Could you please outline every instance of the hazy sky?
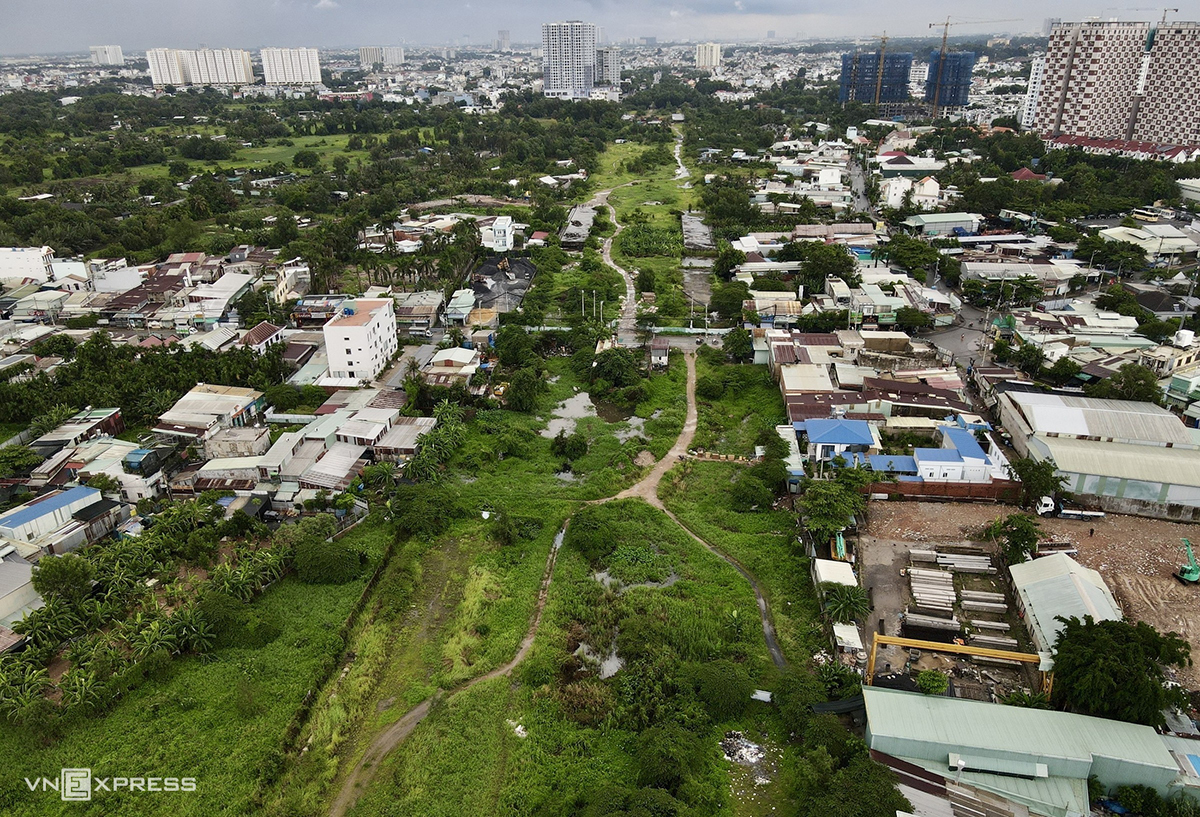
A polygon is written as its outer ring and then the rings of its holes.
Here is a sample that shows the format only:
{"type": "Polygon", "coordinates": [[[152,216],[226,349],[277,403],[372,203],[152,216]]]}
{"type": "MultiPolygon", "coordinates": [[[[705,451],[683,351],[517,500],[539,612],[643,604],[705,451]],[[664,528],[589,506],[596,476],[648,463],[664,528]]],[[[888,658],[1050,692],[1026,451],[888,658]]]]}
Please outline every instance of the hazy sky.
{"type": "Polygon", "coordinates": [[[952,29],[953,33],[1039,32],[1044,18],[1082,19],[1087,14],[1119,15],[1124,19],[1158,19],[1159,12],[1106,9],[1078,0],[1048,3],[1037,0],[1012,0],[1002,3],[973,0],[934,0],[920,3],[877,0],[524,0],[515,3],[489,0],[215,0],[0,0],[0,55],[81,51],[93,44],[119,44],[130,52],[158,46],[172,47],[345,46],[364,44],[490,44],[499,28],[510,29],[513,42],[531,42],[540,36],[538,24],[549,20],[580,19],[604,26],[609,40],[655,35],[661,39],[712,39],[763,38],[770,29],[780,37],[864,36],[886,32],[893,36],[923,36],[929,34],[927,23],[953,13],[955,19],[982,21],[1016,18],[1010,22],[967,24],[952,29]]]}

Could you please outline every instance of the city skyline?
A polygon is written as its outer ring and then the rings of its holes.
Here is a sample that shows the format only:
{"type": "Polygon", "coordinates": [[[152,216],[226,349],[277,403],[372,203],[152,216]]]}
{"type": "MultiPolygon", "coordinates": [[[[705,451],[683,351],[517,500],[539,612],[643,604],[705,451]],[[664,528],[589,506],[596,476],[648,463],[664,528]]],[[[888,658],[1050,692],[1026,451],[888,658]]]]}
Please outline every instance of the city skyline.
{"type": "MultiPolygon", "coordinates": [[[[118,44],[132,53],[155,47],[196,48],[200,46],[257,49],[262,47],[306,45],[329,49],[365,46],[363,29],[394,32],[389,38],[410,45],[444,45],[490,47],[500,29],[511,31],[512,43],[536,44],[542,22],[582,19],[604,28],[610,43],[643,36],[656,36],[661,40],[762,40],[773,30],[779,40],[866,37],[886,30],[894,37],[922,37],[937,34],[927,25],[951,14],[958,23],[952,34],[1039,33],[1047,16],[1084,20],[1095,9],[1080,1],[1048,5],[1020,0],[1003,9],[1004,23],[968,23],[1000,16],[1000,12],[941,2],[903,9],[874,0],[862,0],[838,7],[840,14],[814,9],[796,12],[797,5],[768,0],[680,3],[575,2],[569,5],[525,4],[517,8],[478,5],[469,0],[435,6],[367,0],[275,0],[251,3],[216,0],[201,8],[173,1],[111,0],[80,6],[66,0],[51,0],[35,5],[22,5],[9,11],[0,39],[0,55],[86,53],[89,46],[101,41],[118,44]],[[470,31],[448,31],[445,20],[470,20],[470,31]]],[[[1154,21],[1159,15],[1126,11],[1117,15],[1121,19],[1154,21]]]]}

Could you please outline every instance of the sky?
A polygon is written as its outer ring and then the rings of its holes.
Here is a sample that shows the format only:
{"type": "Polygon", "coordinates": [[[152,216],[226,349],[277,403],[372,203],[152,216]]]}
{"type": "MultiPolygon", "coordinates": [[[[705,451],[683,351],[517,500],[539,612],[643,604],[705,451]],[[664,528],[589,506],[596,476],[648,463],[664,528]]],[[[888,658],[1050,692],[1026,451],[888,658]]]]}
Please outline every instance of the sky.
{"type": "Polygon", "coordinates": [[[523,0],[514,3],[489,0],[151,0],[0,0],[0,55],[82,52],[90,45],[118,44],[131,53],[151,47],[213,47],[405,45],[489,45],[499,29],[509,29],[514,43],[540,40],[540,22],[569,19],[585,20],[603,27],[610,42],[635,37],[656,36],[661,40],[713,40],[762,39],[773,29],[778,37],[862,37],[886,33],[894,37],[928,36],[928,22],[946,18],[968,21],[951,29],[953,34],[1040,33],[1044,18],[1080,19],[1097,14],[1132,19],[1159,19],[1158,11],[1098,7],[1082,1],[1010,0],[1000,3],[977,0],[931,0],[921,3],[886,0],[583,0],[523,0]]]}

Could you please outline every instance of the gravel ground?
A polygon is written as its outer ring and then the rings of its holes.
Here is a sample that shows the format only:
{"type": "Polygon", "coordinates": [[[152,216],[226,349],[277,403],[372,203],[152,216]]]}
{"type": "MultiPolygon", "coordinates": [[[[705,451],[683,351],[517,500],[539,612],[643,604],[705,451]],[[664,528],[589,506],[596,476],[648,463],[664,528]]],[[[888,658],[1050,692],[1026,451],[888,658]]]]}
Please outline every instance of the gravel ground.
{"type": "MultiPolygon", "coordinates": [[[[1080,551],[1075,557],[1081,564],[1099,571],[1122,605],[1127,616],[1150,623],[1159,630],[1180,632],[1192,645],[1193,654],[1200,657],[1200,587],[1184,587],[1171,576],[1186,558],[1179,539],[1187,537],[1200,547],[1200,526],[1111,514],[1102,519],[1090,521],[1040,519],[1042,531],[1058,540],[1070,540],[1080,551]]],[[[1018,511],[1012,506],[960,503],[876,502],[869,503],[867,535],[883,539],[896,539],[916,543],[965,541],[993,519],[1018,511]]],[[[1200,688],[1200,666],[1179,673],[1179,680],[1194,689],[1200,688]]]]}

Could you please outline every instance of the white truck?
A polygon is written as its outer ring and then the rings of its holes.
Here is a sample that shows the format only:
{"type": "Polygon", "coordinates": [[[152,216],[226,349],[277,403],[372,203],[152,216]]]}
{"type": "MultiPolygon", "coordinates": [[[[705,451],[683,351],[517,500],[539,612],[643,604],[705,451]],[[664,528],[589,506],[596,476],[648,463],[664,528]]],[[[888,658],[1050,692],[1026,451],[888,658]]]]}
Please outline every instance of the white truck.
{"type": "Polygon", "coordinates": [[[1090,511],[1066,506],[1060,502],[1056,502],[1052,496],[1044,496],[1039,500],[1036,510],[1037,516],[1048,517],[1055,517],[1067,519],[1086,520],[1105,518],[1105,513],[1100,511],[1090,511]]]}

